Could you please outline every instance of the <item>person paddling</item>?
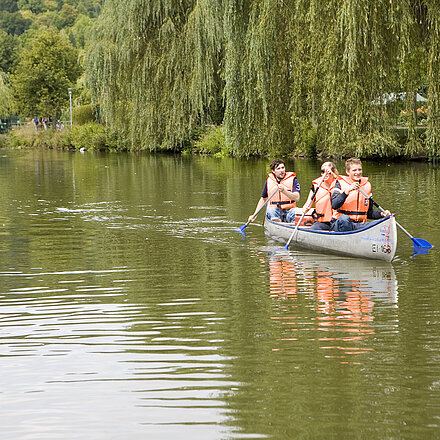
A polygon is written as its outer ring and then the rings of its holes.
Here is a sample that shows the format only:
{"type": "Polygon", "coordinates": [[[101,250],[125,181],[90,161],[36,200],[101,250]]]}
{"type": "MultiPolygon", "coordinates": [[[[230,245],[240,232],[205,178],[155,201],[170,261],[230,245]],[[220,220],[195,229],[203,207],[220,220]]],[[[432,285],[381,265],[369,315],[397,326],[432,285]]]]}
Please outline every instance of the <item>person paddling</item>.
{"type": "Polygon", "coordinates": [[[321,165],[321,176],[312,181],[312,187],[309,193],[308,198],[302,209],[306,214],[315,204],[315,208],[311,216],[316,220],[310,228],[311,230],[331,230],[331,221],[333,217],[333,212],[331,200],[331,194],[335,185],[338,172],[334,163],[332,162],[326,162],[321,165]]]}
{"type": "Polygon", "coordinates": [[[331,198],[331,204],[334,211],[332,223],[334,222],[332,229],[336,232],[345,232],[359,229],[363,227],[367,219],[379,219],[391,214],[389,211],[385,211],[373,210],[373,204],[371,199],[372,189],[367,177],[362,177],[362,163],[360,159],[354,158],[350,158],[345,162],[347,176],[340,176],[335,183],[331,198]],[[361,189],[368,197],[365,196],[359,189],[361,189]]]}
{"type": "Polygon", "coordinates": [[[300,198],[300,185],[294,172],[286,172],[284,160],[276,159],[271,162],[270,167],[271,171],[266,181],[259,201],[253,214],[249,218],[250,223],[254,221],[261,207],[265,204],[267,199],[275,192],[276,193],[270,200],[266,212],[266,216],[270,219],[274,221],[294,222],[295,218],[296,204],[300,198]]]}

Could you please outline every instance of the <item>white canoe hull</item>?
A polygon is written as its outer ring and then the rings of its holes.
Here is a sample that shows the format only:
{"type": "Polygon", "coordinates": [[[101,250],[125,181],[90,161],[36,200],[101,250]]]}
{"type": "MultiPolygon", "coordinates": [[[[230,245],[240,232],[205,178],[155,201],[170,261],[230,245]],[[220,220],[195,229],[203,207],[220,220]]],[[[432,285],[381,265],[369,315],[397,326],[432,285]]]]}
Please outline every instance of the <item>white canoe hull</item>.
{"type": "MultiPolygon", "coordinates": [[[[323,253],[327,253],[343,255],[353,257],[391,261],[394,257],[397,246],[397,237],[396,224],[394,216],[389,216],[371,224],[367,223],[365,228],[356,231],[344,232],[315,231],[299,226],[288,248],[299,247],[314,250],[323,253]]],[[[276,222],[270,221],[266,216],[264,225],[267,234],[275,239],[287,242],[295,229],[295,225],[291,223],[276,222]]]]}

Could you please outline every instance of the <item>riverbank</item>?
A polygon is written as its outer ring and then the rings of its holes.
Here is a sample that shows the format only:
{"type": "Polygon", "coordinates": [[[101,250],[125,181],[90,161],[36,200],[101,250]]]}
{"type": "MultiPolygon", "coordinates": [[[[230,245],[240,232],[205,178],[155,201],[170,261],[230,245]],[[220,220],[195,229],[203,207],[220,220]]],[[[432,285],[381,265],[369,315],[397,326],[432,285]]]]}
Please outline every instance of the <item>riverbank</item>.
{"type": "MultiPolygon", "coordinates": [[[[4,148],[43,148],[63,150],[120,151],[137,151],[127,139],[124,134],[98,123],[90,122],[86,124],[80,124],[58,130],[49,129],[36,132],[32,124],[15,128],[7,133],[0,136],[0,146],[4,148]]],[[[192,133],[191,138],[177,148],[164,151],[153,147],[148,151],[155,152],[170,152],[185,155],[199,154],[217,157],[240,157],[239,153],[235,152],[228,140],[223,126],[208,126],[192,133]]],[[[417,145],[410,148],[405,142],[407,135],[407,127],[394,127],[393,149],[387,144],[382,148],[376,148],[372,154],[358,154],[355,148],[348,154],[341,154],[340,158],[347,156],[359,156],[370,159],[407,160],[430,160],[424,149],[425,127],[417,127],[417,145]]],[[[306,134],[302,144],[297,150],[292,151],[292,147],[286,147],[286,151],[270,152],[262,152],[257,156],[262,157],[276,156],[296,158],[300,157],[307,158],[330,158],[335,156],[329,155],[317,147],[316,130],[306,134]]]]}
{"type": "Polygon", "coordinates": [[[51,128],[44,130],[35,131],[32,124],[13,129],[7,133],[0,136],[0,145],[3,147],[16,148],[43,148],[65,150],[115,150],[126,151],[128,150],[118,138],[116,134],[101,124],[92,123],[69,127],[65,127],[61,130],[55,130],[51,128]]]}

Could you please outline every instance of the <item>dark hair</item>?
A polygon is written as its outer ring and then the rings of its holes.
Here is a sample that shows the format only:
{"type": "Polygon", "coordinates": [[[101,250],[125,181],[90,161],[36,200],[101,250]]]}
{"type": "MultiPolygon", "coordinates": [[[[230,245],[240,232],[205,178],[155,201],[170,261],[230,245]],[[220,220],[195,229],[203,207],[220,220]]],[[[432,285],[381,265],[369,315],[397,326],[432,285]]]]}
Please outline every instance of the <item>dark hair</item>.
{"type": "Polygon", "coordinates": [[[277,158],[272,161],[269,166],[271,170],[275,170],[280,164],[284,164],[285,166],[285,162],[281,159],[277,158]]]}

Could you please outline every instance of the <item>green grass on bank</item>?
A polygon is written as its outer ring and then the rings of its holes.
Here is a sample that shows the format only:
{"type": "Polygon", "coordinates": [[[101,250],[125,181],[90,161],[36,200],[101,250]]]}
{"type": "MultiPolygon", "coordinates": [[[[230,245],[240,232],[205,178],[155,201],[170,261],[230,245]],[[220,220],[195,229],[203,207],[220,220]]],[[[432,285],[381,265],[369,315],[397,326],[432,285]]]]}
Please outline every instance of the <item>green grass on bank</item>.
{"type": "MultiPolygon", "coordinates": [[[[68,126],[59,131],[50,128],[36,132],[31,122],[24,126],[12,130],[0,136],[0,146],[10,148],[43,148],[68,150],[133,151],[138,149],[114,130],[98,123],[89,121],[82,124],[77,124],[72,127],[68,126]]],[[[358,146],[354,145],[348,154],[366,158],[372,158],[417,159],[428,158],[424,150],[425,138],[425,129],[417,131],[416,141],[412,147],[408,142],[408,131],[403,129],[398,129],[388,138],[370,138],[362,144],[364,148],[361,152],[356,151],[358,146]],[[367,142],[375,144],[370,148],[365,147],[367,142]],[[371,152],[366,154],[366,149],[371,152]]],[[[211,125],[197,130],[183,147],[171,150],[174,152],[178,151],[185,155],[197,154],[210,155],[220,158],[225,157],[234,157],[236,153],[226,135],[224,127],[211,125]]],[[[297,155],[303,157],[328,157],[317,144],[316,129],[312,126],[307,126],[299,137],[299,142],[296,146],[297,155]]],[[[293,154],[291,150],[277,153],[280,157],[289,157],[293,154]]],[[[162,151],[152,146],[149,151],[162,151]]],[[[270,151],[265,153],[270,157],[270,151]]]]}
{"type": "Polygon", "coordinates": [[[0,145],[11,148],[42,148],[72,150],[119,150],[123,151],[128,149],[124,143],[119,141],[115,133],[108,129],[102,124],[92,122],[86,124],[69,127],[65,127],[61,130],[55,130],[51,128],[40,130],[36,132],[32,123],[16,128],[1,136],[0,145]]]}

